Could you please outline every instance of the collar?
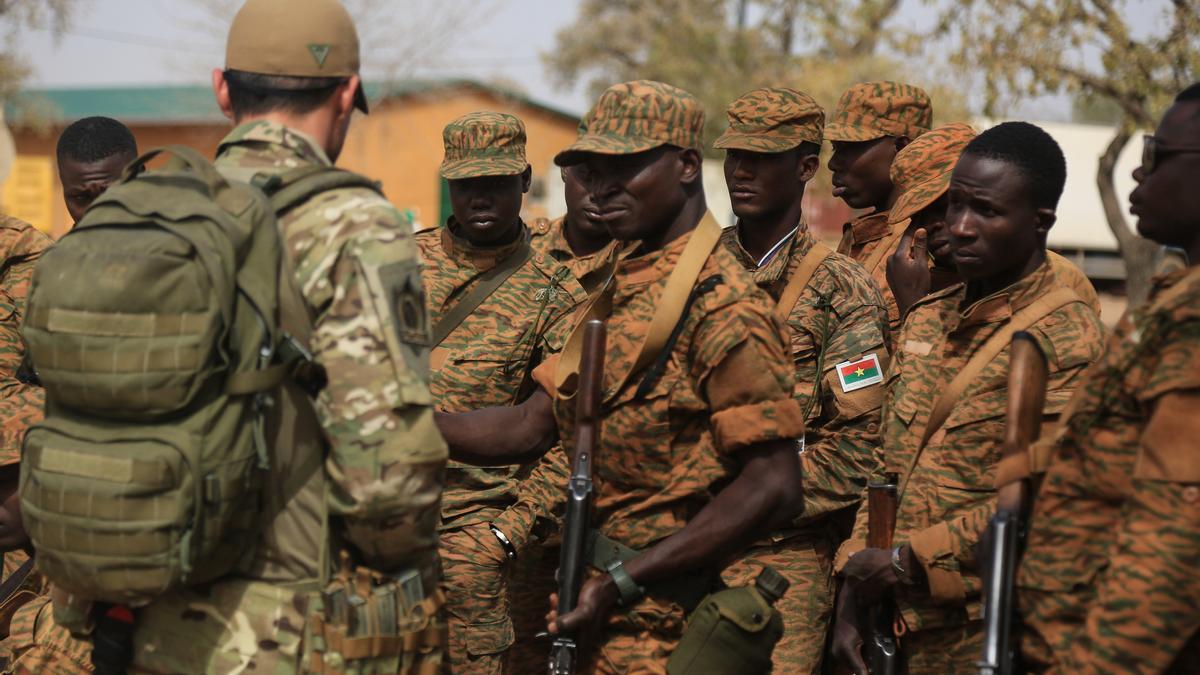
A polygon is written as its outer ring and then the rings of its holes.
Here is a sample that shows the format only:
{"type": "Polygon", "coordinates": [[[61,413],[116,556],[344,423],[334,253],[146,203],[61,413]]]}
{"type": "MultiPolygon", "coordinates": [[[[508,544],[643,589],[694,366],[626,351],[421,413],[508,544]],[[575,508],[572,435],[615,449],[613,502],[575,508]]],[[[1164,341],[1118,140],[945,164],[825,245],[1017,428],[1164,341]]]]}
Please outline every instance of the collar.
{"type": "Polygon", "coordinates": [[[333,164],[315,140],[306,134],[273,121],[265,120],[257,120],[237,126],[219,143],[217,155],[223,154],[229,147],[243,145],[264,145],[285,155],[292,155],[306,163],[333,164]]]}
{"type": "Polygon", "coordinates": [[[499,246],[487,247],[477,246],[454,232],[456,224],[452,215],[441,229],[441,243],[446,256],[460,264],[474,267],[481,271],[487,271],[522,248],[529,245],[530,231],[523,221],[520,222],[520,235],[511,242],[499,246]]]}
{"type": "Polygon", "coordinates": [[[889,214],[886,210],[861,216],[846,224],[844,228],[849,229],[854,245],[859,245],[885,237],[893,232],[893,228],[889,221],[889,214]]]}
{"type": "Polygon", "coordinates": [[[791,263],[805,256],[817,242],[802,217],[796,228],[772,248],[776,252],[763,257],[764,262],[757,262],[744,248],[740,241],[738,226],[728,228],[722,234],[722,242],[744,268],[751,272],[757,285],[773,293],[792,267],[791,263]]]}
{"type": "Polygon", "coordinates": [[[669,276],[695,230],[694,229],[675,239],[656,251],[636,255],[637,249],[633,247],[625,253],[619,254],[614,273],[617,295],[631,295],[645,287],[669,276]]]}
{"type": "Polygon", "coordinates": [[[966,283],[961,283],[952,287],[953,292],[948,294],[956,298],[956,308],[960,309],[955,314],[948,332],[953,333],[979,325],[1006,321],[1016,312],[1029,305],[1042,296],[1061,285],[1047,260],[1030,274],[1011,285],[973,303],[965,308],[961,308],[966,294],[966,283]]]}

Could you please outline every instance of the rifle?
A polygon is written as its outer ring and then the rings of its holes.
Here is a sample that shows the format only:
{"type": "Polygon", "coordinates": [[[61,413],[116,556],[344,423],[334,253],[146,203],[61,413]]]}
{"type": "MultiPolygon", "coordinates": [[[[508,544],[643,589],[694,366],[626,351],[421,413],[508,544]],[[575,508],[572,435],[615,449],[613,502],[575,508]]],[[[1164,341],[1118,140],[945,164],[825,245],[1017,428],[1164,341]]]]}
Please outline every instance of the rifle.
{"type": "MultiPolygon", "coordinates": [[[[867,609],[870,632],[864,648],[864,659],[870,675],[895,675],[898,671],[898,650],[893,630],[894,606],[890,600],[882,600],[877,604],[867,609]]],[[[891,549],[898,505],[897,500],[898,474],[887,473],[883,482],[869,482],[868,487],[868,523],[867,546],[871,548],[891,549]]]]}
{"type": "MultiPolygon", "coordinates": [[[[591,527],[593,497],[592,472],[599,431],[606,334],[604,321],[593,319],[584,324],[577,397],[571,476],[569,480],[559,567],[557,574],[558,590],[558,615],[562,616],[574,610],[589,560],[588,549],[588,533],[591,527]]],[[[558,635],[550,646],[549,675],[571,675],[575,669],[578,647],[574,636],[558,635]]]]}
{"type": "MultiPolygon", "coordinates": [[[[987,564],[983,581],[984,601],[983,610],[984,632],[984,646],[982,658],[977,664],[981,675],[1010,675],[1018,670],[1019,645],[1015,644],[1013,627],[1015,574],[1023,549],[1032,490],[1029,479],[1025,478],[999,488],[997,512],[990,521],[987,539],[987,564]]],[[[1019,456],[1028,452],[1028,446],[1038,438],[1043,415],[1048,369],[1045,357],[1033,337],[1026,331],[1014,333],[1010,351],[1010,366],[1005,433],[1001,457],[1019,456]]]]}

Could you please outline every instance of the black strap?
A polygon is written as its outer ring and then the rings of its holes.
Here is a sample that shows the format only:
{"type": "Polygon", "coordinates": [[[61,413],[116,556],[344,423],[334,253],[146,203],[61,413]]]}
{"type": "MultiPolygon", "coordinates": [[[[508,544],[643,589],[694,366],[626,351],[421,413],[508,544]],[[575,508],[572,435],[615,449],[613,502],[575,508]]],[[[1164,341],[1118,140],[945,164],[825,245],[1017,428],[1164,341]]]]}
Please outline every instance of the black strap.
{"type": "Polygon", "coordinates": [[[432,343],[435,348],[507,280],[515,272],[531,259],[534,251],[527,240],[522,247],[482,274],[473,288],[459,299],[457,303],[439,319],[432,332],[432,343]]]}
{"type": "MultiPolygon", "coordinates": [[[[705,596],[722,586],[721,578],[711,570],[703,569],[678,575],[671,579],[652,584],[646,587],[646,594],[676,603],[689,613],[696,607],[705,596]]],[[[641,552],[605,536],[596,529],[589,531],[587,557],[590,557],[592,567],[606,572],[614,562],[626,563],[638,556],[641,552]]]]}
{"type": "Polygon", "coordinates": [[[34,566],[34,559],[32,556],[24,563],[0,585],[0,604],[6,602],[21,586],[27,579],[33,570],[34,566]]]}

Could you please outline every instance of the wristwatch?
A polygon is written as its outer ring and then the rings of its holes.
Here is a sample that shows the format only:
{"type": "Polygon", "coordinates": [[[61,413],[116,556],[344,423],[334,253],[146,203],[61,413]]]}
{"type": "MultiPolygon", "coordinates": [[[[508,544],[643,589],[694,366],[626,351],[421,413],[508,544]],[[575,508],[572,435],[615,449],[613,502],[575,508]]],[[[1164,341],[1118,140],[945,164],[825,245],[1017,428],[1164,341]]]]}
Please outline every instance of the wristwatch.
{"type": "Polygon", "coordinates": [[[500,543],[504,551],[508,561],[515,561],[517,557],[517,551],[515,547],[504,533],[492,523],[488,523],[489,528],[492,533],[500,543]]]}
{"type": "Polygon", "coordinates": [[[616,585],[619,595],[619,605],[626,607],[632,606],[645,595],[645,588],[637,584],[624,568],[622,561],[618,560],[608,566],[607,570],[616,585]]]}
{"type": "Polygon", "coordinates": [[[906,586],[915,586],[916,582],[904,568],[900,561],[900,554],[901,546],[895,546],[891,552],[891,566],[899,581],[906,586]]]}

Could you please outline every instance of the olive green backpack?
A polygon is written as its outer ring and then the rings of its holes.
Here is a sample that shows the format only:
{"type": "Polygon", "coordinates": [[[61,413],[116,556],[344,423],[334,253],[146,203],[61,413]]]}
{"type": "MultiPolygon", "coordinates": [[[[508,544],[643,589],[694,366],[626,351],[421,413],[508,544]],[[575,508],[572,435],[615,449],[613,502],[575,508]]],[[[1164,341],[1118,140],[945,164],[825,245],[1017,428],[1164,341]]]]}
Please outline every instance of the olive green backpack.
{"type": "Polygon", "coordinates": [[[30,356],[46,392],[46,417],[26,435],[21,466],[20,498],[27,530],[38,553],[39,570],[63,590],[97,600],[139,605],[170,589],[212,580],[229,572],[254,546],[270,450],[264,415],[284,379],[314,369],[305,352],[281,330],[280,304],[296,306],[294,284],[281,285],[281,244],[272,201],[259,189],[224,178],[201,154],[173,145],[141,156],[38,264],[29,296],[24,335],[30,356]],[[137,175],[134,169],[162,152],[173,156],[164,168],[137,175]]]}

